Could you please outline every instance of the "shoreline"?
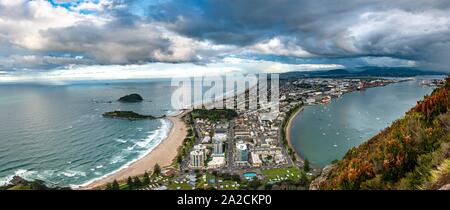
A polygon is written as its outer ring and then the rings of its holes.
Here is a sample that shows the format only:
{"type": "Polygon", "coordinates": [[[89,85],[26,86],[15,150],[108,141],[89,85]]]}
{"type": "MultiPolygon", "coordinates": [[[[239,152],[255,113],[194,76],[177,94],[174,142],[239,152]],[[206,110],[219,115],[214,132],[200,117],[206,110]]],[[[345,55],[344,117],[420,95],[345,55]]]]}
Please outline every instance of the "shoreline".
{"type": "Polygon", "coordinates": [[[301,162],[304,163],[304,158],[298,154],[298,153],[293,146],[291,137],[290,135],[292,124],[293,119],[304,109],[304,104],[302,107],[298,108],[295,112],[290,114],[289,118],[286,124],[285,131],[285,137],[288,144],[288,146],[294,153],[296,160],[301,162]]]}
{"type": "MultiPolygon", "coordinates": [[[[74,189],[81,190],[90,190],[105,186],[106,184],[111,183],[115,180],[119,182],[125,180],[129,177],[139,176],[144,174],[146,171],[148,172],[152,171],[155,164],[159,164],[161,168],[163,168],[171,165],[178,154],[178,148],[183,145],[183,142],[187,135],[188,126],[186,124],[182,119],[185,115],[192,111],[192,108],[178,111],[175,115],[166,117],[172,124],[172,126],[167,137],[162,140],[155,148],[142,158],[139,158],[133,162],[127,167],[98,178],[95,180],[79,186],[74,189]]],[[[200,105],[206,106],[217,105],[223,101],[215,99],[216,101],[211,100],[197,104],[193,104],[193,107],[200,105]]],[[[244,90],[235,94],[238,96],[246,92],[244,90]]],[[[232,97],[224,95],[222,99],[228,99],[232,97]]]]}
{"type": "Polygon", "coordinates": [[[182,119],[182,117],[189,111],[185,110],[174,116],[170,116],[166,118],[172,123],[172,126],[167,137],[162,140],[155,148],[146,155],[144,157],[140,158],[133,162],[127,167],[94,181],[84,186],[80,186],[78,189],[82,190],[83,189],[93,189],[104,186],[108,183],[115,181],[113,180],[121,181],[125,180],[129,177],[143,175],[146,171],[149,172],[153,170],[154,165],[158,164],[161,168],[166,167],[171,165],[178,154],[178,148],[182,145],[185,138],[187,134],[187,127],[182,119]]]}
{"type": "MultiPolygon", "coordinates": [[[[294,148],[292,142],[291,136],[290,135],[292,124],[293,119],[303,110],[306,105],[303,105],[302,107],[298,109],[293,113],[290,114],[288,121],[287,121],[284,130],[285,128],[285,137],[288,144],[288,147],[291,148],[295,155],[296,159],[301,161],[303,164],[305,160],[305,158],[300,155],[294,148]]],[[[341,97],[347,94],[355,92],[359,92],[364,91],[367,89],[375,88],[405,82],[410,81],[410,79],[403,79],[405,80],[400,80],[396,82],[386,84],[386,85],[381,86],[369,87],[365,89],[361,90],[356,90],[343,93],[341,97]]],[[[322,170],[325,167],[317,167],[313,164],[310,163],[310,166],[313,170],[318,169],[322,170]]],[[[314,105],[312,106],[317,106],[315,105],[314,105]]]]}

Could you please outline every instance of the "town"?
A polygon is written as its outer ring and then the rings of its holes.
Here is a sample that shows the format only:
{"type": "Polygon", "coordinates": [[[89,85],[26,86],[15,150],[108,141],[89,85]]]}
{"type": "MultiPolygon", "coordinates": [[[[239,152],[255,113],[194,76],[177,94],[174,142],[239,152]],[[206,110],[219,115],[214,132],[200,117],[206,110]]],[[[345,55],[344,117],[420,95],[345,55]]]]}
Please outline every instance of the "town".
{"type": "MultiPolygon", "coordinates": [[[[203,107],[189,110],[183,119],[190,130],[185,142],[172,166],[161,169],[157,167],[145,186],[137,186],[130,177],[122,187],[133,185],[137,188],[150,190],[185,189],[305,189],[309,183],[320,171],[311,166],[307,159],[302,159],[290,145],[286,131],[289,119],[294,116],[305,106],[330,103],[334,99],[353,91],[363,91],[368,88],[382,86],[402,81],[406,79],[381,79],[377,78],[353,79],[302,78],[298,79],[281,80],[279,92],[279,112],[270,112],[265,106],[254,110],[248,109],[207,109],[203,107]]],[[[248,105],[248,100],[259,98],[256,94],[248,90],[243,93],[245,101],[237,101],[235,96],[235,108],[241,103],[248,105]]],[[[141,184],[140,178],[134,180],[141,184]]]]}

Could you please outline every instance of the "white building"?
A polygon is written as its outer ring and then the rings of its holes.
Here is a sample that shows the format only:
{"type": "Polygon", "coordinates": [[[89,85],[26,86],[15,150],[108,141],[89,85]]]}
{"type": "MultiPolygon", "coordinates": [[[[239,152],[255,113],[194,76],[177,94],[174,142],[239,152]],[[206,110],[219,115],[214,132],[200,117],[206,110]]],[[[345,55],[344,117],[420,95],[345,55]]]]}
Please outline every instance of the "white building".
{"type": "Polygon", "coordinates": [[[207,150],[206,146],[202,144],[199,144],[194,146],[194,150],[197,150],[203,152],[204,156],[204,160],[206,160],[207,156],[206,158],[207,154],[207,150]]]}
{"type": "Polygon", "coordinates": [[[223,145],[223,144],[226,140],[227,139],[227,135],[222,133],[220,134],[215,134],[213,137],[213,156],[224,156],[223,145]]]}
{"type": "Polygon", "coordinates": [[[208,165],[207,168],[210,169],[215,169],[223,167],[225,164],[225,157],[221,156],[223,157],[213,157],[211,161],[209,163],[208,161],[208,165]]]}
{"type": "Polygon", "coordinates": [[[204,154],[202,151],[198,150],[194,150],[190,152],[190,163],[191,167],[194,167],[199,168],[204,167],[204,161],[205,163],[204,154]]]}

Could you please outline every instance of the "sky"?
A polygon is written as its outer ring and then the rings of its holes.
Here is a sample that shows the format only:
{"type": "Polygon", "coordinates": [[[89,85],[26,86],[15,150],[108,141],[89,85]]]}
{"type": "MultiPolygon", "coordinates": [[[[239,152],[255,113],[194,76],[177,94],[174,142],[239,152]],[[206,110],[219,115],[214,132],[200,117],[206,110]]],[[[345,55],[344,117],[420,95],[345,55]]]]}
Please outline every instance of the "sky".
{"type": "Polygon", "coordinates": [[[263,72],[278,73],[290,71],[324,70],[365,66],[400,67],[412,67],[426,70],[450,72],[450,1],[446,0],[344,0],[186,0],[0,0],[0,82],[46,80],[95,79],[118,79],[152,77],[168,77],[194,73],[211,74],[230,72],[263,72]]]}

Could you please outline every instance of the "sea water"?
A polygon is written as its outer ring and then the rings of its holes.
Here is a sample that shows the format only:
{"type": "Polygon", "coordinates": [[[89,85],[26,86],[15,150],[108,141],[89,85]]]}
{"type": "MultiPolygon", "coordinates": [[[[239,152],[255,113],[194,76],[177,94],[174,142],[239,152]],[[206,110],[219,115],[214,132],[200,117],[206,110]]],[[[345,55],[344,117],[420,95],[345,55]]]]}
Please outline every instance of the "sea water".
{"type": "Polygon", "coordinates": [[[133,83],[107,83],[64,85],[0,85],[0,185],[4,184],[10,180],[15,174],[28,179],[40,179],[52,184],[63,186],[74,186],[81,185],[128,166],[130,163],[148,153],[160,143],[168,134],[172,125],[167,119],[133,121],[103,118],[102,113],[116,110],[129,111],[156,116],[175,113],[170,104],[170,97],[176,87],[171,87],[170,82],[160,81],[133,83]],[[140,103],[120,103],[117,99],[130,93],[137,93],[143,96],[144,101],[140,103]]]}
{"type": "Polygon", "coordinates": [[[427,94],[432,93],[433,87],[419,85],[422,78],[416,78],[415,80],[382,86],[345,94],[341,98],[333,99],[331,103],[323,105],[306,106],[304,110],[293,119],[290,136],[295,150],[302,156],[317,166],[323,167],[335,160],[342,158],[348,150],[366,141],[391,124],[395,120],[400,118],[420,100],[427,94]]]}

